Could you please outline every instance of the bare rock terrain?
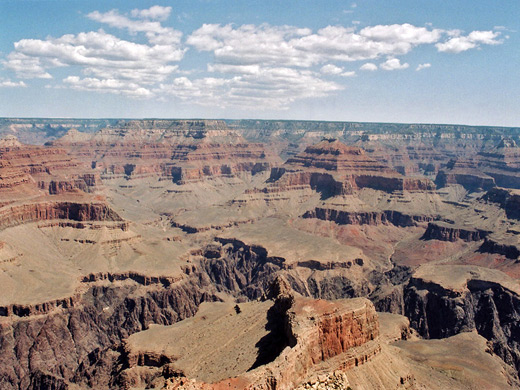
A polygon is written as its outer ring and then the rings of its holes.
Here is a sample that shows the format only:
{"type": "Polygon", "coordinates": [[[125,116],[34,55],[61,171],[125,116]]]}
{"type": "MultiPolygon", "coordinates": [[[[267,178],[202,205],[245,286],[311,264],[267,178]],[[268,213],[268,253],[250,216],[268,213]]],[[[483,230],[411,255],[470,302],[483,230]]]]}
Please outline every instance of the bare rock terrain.
{"type": "Polygon", "coordinates": [[[520,238],[517,185],[518,129],[322,122],[184,120],[49,121],[47,125],[26,120],[3,120],[0,130],[9,136],[0,141],[0,388],[5,389],[282,389],[423,389],[519,388],[520,238]],[[12,137],[15,132],[25,141],[30,138],[30,128],[41,146],[27,145],[12,137]]]}

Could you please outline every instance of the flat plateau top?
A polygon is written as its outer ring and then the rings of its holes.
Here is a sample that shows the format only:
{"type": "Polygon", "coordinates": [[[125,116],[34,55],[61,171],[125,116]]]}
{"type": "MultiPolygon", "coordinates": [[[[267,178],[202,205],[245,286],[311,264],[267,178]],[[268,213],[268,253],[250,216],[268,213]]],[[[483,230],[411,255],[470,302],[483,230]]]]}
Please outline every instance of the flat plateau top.
{"type": "Polygon", "coordinates": [[[351,261],[357,258],[365,258],[362,250],[351,246],[341,245],[338,241],[331,238],[318,236],[303,232],[289,226],[284,221],[274,218],[267,218],[252,224],[244,225],[231,229],[225,231],[220,237],[237,239],[249,245],[258,245],[267,249],[269,256],[281,257],[286,259],[287,264],[294,264],[301,261],[308,261],[313,260],[322,263],[330,263],[351,261]]]}
{"type": "Polygon", "coordinates": [[[127,343],[133,353],[142,352],[149,352],[162,354],[173,360],[176,368],[182,370],[187,377],[210,383],[243,374],[251,368],[257,359],[258,349],[256,344],[270,332],[266,329],[268,308],[272,306],[272,300],[263,302],[248,302],[239,304],[241,312],[237,314],[234,308],[235,304],[231,302],[221,303],[202,303],[196,315],[170,326],[151,325],[149,329],[130,336],[127,343]]]}
{"type": "Polygon", "coordinates": [[[415,272],[413,276],[415,278],[424,280],[426,282],[431,282],[439,285],[446,289],[457,291],[461,291],[465,290],[469,280],[477,280],[500,284],[501,285],[517,294],[520,294],[520,286],[519,282],[513,279],[504,273],[498,270],[485,268],[476,266],[458,265],[431,265],[427,264],[419,267],[415,272]]]}

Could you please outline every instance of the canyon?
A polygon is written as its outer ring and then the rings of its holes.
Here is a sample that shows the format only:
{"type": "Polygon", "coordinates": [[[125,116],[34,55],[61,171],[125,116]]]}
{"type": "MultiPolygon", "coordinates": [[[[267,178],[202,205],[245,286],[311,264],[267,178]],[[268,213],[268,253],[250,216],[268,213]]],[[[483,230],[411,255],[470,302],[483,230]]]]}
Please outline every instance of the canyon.
{"type": "Polygon", "coordinates": [[[139,389],[420,389],[519,388],[520,358],[520,187],[520,128],[330,122],[231,120],[147,120],[0,119],[0,309],[0,388],[8,390],[139,389]]]}

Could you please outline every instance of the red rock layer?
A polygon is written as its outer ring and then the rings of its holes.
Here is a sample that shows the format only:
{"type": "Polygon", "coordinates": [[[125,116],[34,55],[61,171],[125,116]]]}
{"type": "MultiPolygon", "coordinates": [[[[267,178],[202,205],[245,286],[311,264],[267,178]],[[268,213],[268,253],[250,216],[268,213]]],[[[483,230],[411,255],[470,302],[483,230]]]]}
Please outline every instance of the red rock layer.
{"type": "Polygon", "coordinates": [[[48,201],[39,203],[30,203],[15,205],[9,205],[0,208],[0,229],[24,223],[47,220],[62,219],[77,221],[81,222],[88,221],[122,221],[121,217],[111,209],[104,203],[77,202],[67,201],[48,201]]]}
{"type": "Polygon", "coordinates": [[[51,194],[55,194],[80,190],[85,192],[99,183],[99,178],[85,166],[70,156],[64,149],[24,145],[19,144],[11,147],[0,147],[0,190],[16,189],[24,185],[33,185],[37,183],[38,188],[47,191],[51,194]]]}
{"type": "Polygon", "coordinates": [[[132,177],[153,176],[161,176],[179,182],[198,180],[208,177],[237,175],[244,171],[254,173],[269,169],[273,162],[278,162],[278,158],[266,150],[262,144],[249,144],[235,132],[228,129],[223,121],[166,121],[163,128],[160,123],[149,123],[140,121],[133,124],[129,122],[122,128],[114,128],[104,129],[93,135],[83,134],[73,130],[64,137],[52,144],[62,146],[83,161],[89,164],[108,178],[116,176],[132,177]]]}
{"type": "MultiPolygon", "coordinates": [[[[326,367],[327,372],[338,370],[347,370],[363,363],[375,356],[380,350],[378,317],[371,302],[364,299],[330,301],[296,298],[285,317],[287,331],[294,344],[285,348],[279,357],[269,364],[257,368],[237,377],[211,384],[190,380],[177,373],[177,378],[170,379],[167,389],[195,389],[218,390],[224,389],[247,390],[259,389],[268,390],[278,390],[293,389],[304,381],[311,375],[326,367]]],[[[169,357],[157,355],[155,356],[141,357],[141,361],[149,360],[160,366],[173,360],[169,357]]],[[[136,363],[140,359],[133,359],[136,363]]]]}
{"type": "Polygon", "coordinates": [[[405,190],[410,191],[424,191],[433,190],[436,186],[427,178],[406,178],[394,170],[371,158],[360,148],[347,146],[336,140],[323,140],[317,144],[309,147],[301,154],[288,160],[282,167],[272,169],[270,180],[272,186],[265,188],[267,192],[277,191],[280,187],[284,188],[308,186],[328,196],[348,194],[362,188],[371,188],[389,192],[405,190]]]}
{"type": "Polygon", "coordinates": [[[520,149],[513,140],[509,140],[503,139],[495,149],[488,151],[482,151],[472,157],[451,159],[445,170],[440,171],[436,180],[440,186],[444,186],[452,184],[459,184],[470,190],[487,190],[493,187],[498,186],[508,188],[520,189],[520,149]]]}

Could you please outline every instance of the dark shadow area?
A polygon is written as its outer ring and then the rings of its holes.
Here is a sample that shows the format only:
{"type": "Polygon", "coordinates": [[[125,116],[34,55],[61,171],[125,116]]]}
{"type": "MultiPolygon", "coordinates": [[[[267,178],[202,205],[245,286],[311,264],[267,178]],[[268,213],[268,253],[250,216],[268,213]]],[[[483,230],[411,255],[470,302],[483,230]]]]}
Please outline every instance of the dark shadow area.
{"type": "Polygon", "coordinates": [[[267,311],[267,319],[266,330],[271,331],[259,340],[255,346],[258,348],[257,359],[248,371],[250,371],[258,367],[274,361],[287,346],[294,347],[296,344],[296,340],[291,333],[288,324],[287,312],[292,305],[292,298],[282,298],[276,300],[275,304],[267,311]]]}

